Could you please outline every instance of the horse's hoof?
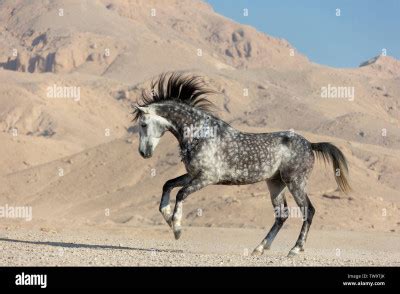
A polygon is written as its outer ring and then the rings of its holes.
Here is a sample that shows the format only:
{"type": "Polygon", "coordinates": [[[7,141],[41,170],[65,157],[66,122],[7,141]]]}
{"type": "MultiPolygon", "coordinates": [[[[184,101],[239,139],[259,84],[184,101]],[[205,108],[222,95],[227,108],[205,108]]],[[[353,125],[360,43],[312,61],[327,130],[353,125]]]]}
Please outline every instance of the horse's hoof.
{"type": "Polygon", "coordinates": [[[173,226],[172,217],[166,221],[170,228],[174,227],[173,226]]]}
{"type": "Polygon", "coordinates": [[[264,253],[264,249],[263,246],[258,246],[260,247],[255,248],[251,254],[253,256],[260,256],[264,253]]]}
{"type": "Polygon", "coordinates": [[[291,249],[287,256],[289,258],[291,258],[297,256],[299,254],[300,250],[299,248],[294,248],[292,249],[291,249]]]}
{"type": "Polygon", "coordinates": [[[181,236],[181,234],[182,232],[180,228],[178,229],[174,229],[173,233],[174,232],[175,239],[178,240],[181,236]]]}

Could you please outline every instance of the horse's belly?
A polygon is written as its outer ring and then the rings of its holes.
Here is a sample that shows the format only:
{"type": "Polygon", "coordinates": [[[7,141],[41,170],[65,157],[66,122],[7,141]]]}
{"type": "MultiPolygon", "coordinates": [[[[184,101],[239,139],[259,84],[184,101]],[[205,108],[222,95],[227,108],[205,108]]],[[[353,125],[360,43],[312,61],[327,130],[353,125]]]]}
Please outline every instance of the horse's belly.
{"type": "Polygon", "coordinates": [[[278,164],[275,165],[266,167],[266,166],[253,167],[242,169],[233,169],[222,176],[220,180],[220,184],[225,184],[240,185],[256,183],[267,179],[272,177],[276,173],[278,164]]]}

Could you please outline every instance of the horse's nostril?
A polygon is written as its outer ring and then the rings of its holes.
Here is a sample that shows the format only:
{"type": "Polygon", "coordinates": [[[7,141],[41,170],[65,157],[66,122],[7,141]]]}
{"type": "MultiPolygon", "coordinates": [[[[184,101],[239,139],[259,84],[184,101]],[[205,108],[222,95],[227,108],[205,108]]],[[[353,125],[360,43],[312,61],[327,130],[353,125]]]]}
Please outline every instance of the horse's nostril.
{"type": "Polygon", "coordinates": [[[148,158],[151,157],[151,153],[150,152],[146,152],[139,150],[140,155],[144,158],[148,158]]]}

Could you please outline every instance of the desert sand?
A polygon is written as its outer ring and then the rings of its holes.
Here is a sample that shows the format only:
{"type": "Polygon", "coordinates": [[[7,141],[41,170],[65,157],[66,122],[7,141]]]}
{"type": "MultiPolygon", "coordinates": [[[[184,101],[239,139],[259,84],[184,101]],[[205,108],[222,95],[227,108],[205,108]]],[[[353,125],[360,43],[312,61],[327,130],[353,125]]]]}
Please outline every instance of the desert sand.
{"type": "MultiPolygon", "coordinates": [[[[272,37],[219,15],[203,1],[133,1],[101,0],[5,1],[0,3],[0,171],[0,206],[27,206],[32,208],[32,222],[0,217],[1,249],[0,265],[220,265],[348,265],[398,265],[400,248],[400,119],[400,61],[388,56],[373,57],[358,68],[339,69],[316,64],[297,51],[288,41],[272,37]],[[249,186],[209,187],[192,195],[185,201],[182,239],[176,242],[157,209],[164,181],[184,173],[175,139],[170,135],[164,136],[152,159],[144,160],[138,153],[138,135],[130,111],[142,90],[148,88],[150,81],[164,71],[179,71],[203,76],[208,85],[221,93],[210,98],[218,107],[220,117],[242,131],[264,132],[292,129],[312,142],[329,141],[340,147],[349,161],[352,193],[346,196],[337,189],[331,169],[318,162],[309,183],[309,195],[316,211],[306,250],[293,262],[285,257],[301,228],[301,219],[290,219],[267,254],[259,258],[242,256],[244,248],[253,249],[273,223],[273,212],[265,182],[249,186]],[[333,87],[351,87],[355,91],[352,97],[322,97],[322,88],[333,87]],[[72,95],[49,95],[49,88],[73,89],[72,95]],[[186,254],[184,261],[172,261],[180,254],[186,254]],[[337,248],[343,248],[339,257],[335,255],[337,248]],[[58,249],[66,252],[60,259],[58,249]]],[[[288,195],[290,207],[296,206],[293,199],[288,195]]]]}
{"type": "Polygon", "coordinates": [[[261,256],[252,256],[251,253],[255,246],[266,233],[263,229],[186,227],[179,242],[175,241],[169,228],[162,226],[128,226],[124,225],[100,226],[81,226],[77,229],[66,228],[64,224],[60,226],[52,224],[42,224],[38,226],[20,227],[10,226],[5,228],[0,236],[0,247],[3,253],[0,258],[0,264],[11,266],[225,266],[368,266],[400,266],[400,253],[394,249],[400,243],[400,238],[397,234],[377,233],[373,235],[369,233],[349,231],[313,230],[310,234],[305,252],[294,258],[287,258],[286,256],[298,234],[298,229],[283,229],[272,247],[261,256]]]}

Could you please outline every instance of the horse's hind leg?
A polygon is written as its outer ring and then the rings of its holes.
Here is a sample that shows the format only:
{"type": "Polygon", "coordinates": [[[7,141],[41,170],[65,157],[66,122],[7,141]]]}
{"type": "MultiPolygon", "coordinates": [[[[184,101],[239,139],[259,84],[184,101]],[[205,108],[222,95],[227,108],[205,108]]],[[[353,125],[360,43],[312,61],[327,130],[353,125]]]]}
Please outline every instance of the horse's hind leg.
{"type": "Polygon", "coordinates": [[[274,239],[288,217],[287,212],[287,205],[286,200],[284,194],[284,190],[286,186],[285,184],[280,177],[278,177],[273,179],[267,180],[268,189],[269,189],[272,202],[275,212],[275,221],[272,227],[265,238],[262,241],[258,247],[253,251],[252,255],[261,255],[264,251],[264,249],[269,249],[274,239]]]}
{"type": "Polygon", "coordinates": [[[308,233],[309,229],[311,225],[315,210],[308,197],[305,188],[307,180],[303,175],[302,177],[297,177],[286,183],[289,190],[293,196],[303,215],[303,223],[300,234],[296,243],[294,247],[289,251],[288,257],[296,256],[299,252],[305,250],[303,249],[308,233]]]}

